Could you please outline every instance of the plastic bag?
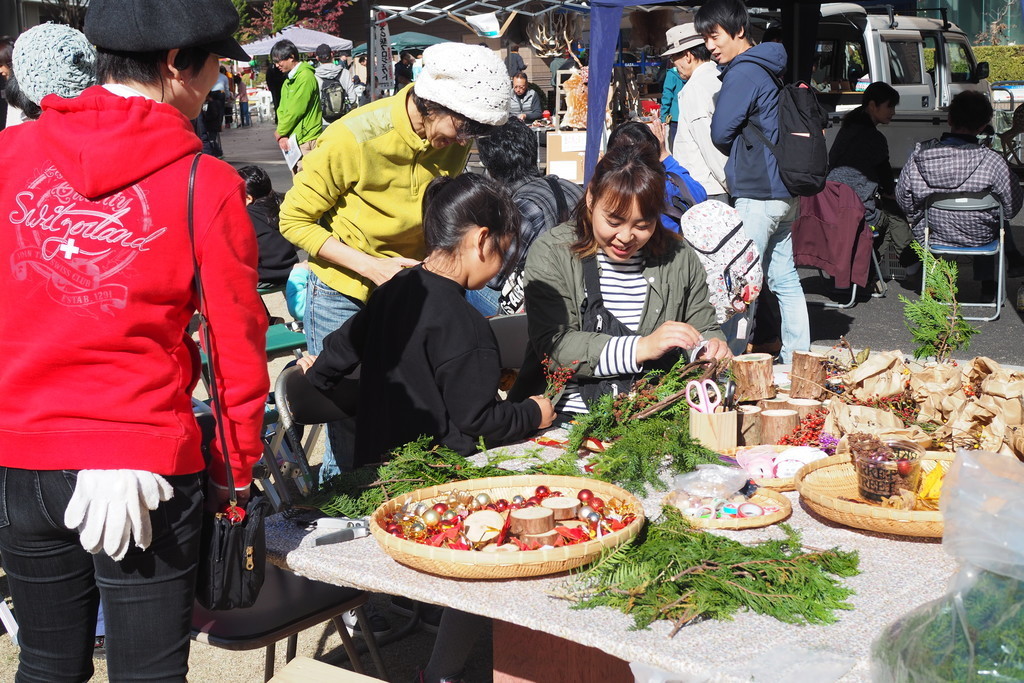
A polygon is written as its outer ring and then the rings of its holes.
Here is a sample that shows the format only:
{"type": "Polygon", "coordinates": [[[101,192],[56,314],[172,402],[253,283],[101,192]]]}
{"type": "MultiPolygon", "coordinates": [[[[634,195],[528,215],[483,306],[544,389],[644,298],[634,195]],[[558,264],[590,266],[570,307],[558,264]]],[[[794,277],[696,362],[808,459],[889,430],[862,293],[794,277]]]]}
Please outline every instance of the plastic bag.
{"type": "Polygon", "coordinates": [[[679,491],[683,491],[692,495],[716,498],[725,498],[735,494],[744,487],[748,479],[747,472],[735,468],[710,464],[701,464],[692,472],[675,476],[674,488],[679,491]]]}
{"type": "Polygon", "coordinates": [[[872,668],[875,681],[916,682],[930,681],[1024,681],[1024,504],[1024,464],[1011,457],[990,452],[960,450],[943,486],[943,494],[940,505],[944,516],[944,549],[963,563],[946,596],[921,606],[890,625],[875,642],[872,649],[872,668]]]}

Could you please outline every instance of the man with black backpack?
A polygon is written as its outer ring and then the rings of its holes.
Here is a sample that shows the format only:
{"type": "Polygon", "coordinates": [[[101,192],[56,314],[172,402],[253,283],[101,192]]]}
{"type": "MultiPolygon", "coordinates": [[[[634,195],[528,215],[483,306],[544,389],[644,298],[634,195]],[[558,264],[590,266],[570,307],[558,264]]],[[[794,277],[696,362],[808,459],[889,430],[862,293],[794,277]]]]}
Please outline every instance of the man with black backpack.
{"type": "Polygon", "coordinates": [[[325,126],[340,118],[355,106],[358,96],[350,71],[342,64],[335,64],[331,48],[326,44],[320,44],[315,51],[318,64],[314,72],[320,88],[320,99],[323,121],[325,126]]]}
{"type": "Polygon", "coordinates": [[[778,297],[781,311],[781,358],[784,363],[791,362],[793,351],[808,351],[810,344],[809,320],[805,297],[793,259],[791,228],[798,211],[798,199],[783,180],[777,155],[780,147],[779,111],[782,74],[786,69],[787,57],[784,47],[778,43],[752,44],[748,10],[741,0],[709,0],[695,15],[696,30],[704,37],[706,46],[720,67],[722,84],[711,126],[712,141],[721,151],[729,155],[725,170],[729,190],[748,236],[759,248],[769,287],[778,297]]]}

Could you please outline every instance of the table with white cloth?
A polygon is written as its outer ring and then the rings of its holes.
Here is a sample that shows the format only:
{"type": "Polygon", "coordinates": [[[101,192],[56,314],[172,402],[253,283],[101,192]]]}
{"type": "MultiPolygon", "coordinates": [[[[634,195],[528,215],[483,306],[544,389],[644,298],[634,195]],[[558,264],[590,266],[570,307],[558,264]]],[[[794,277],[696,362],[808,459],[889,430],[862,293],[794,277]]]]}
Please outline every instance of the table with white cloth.
{"type": "MultiPolygon", "coordinates": [[[[658,621],[648,630],[631,630],[632,617],[609,608],[573,610],[569,601],[551,596],[562,592],[566,574],[509,580],[470,580],[441,578],[405,567],[389,557],[372,537],[316,547],[313,539],[327,531],[306,531],[297,523],[278,514],[267,521],[267,548],[269,561],[311,579],[448,606],[494,619],[495,680],[598,680],[602,681],[633,680],[623,662],[633,662],[673,673],[671,681],[870,681],[870,648],[874,639],[896,618],[923,603],[942,596],[956,568],[956,562],[944,552],[939,539],[911,538],[850,529],[811,514],[800,504],[797,492],[785,493],[794,506],[789,523],[802,532],[802,541],[808,548],[858,550],[861,574],[842,581],[857,593],[850,598],[854,610],[837,612],[838,622],[824,626],[798,626],[743,611],[731,622],[709,620],[687,625],[670,639],[671,623],[658,621]],[[575,662],[589,662],[598,673],[564,676],[567,654],[547,652],[545,658],[554,678],[545,679],[516,668],[525,644],[533,642],[575,651],[575,662]]],[[[784,536],[776,526],[763,529],[716,532],[745,543],[784,536]]],[[[664,492],[655,492],[643,500],[648,519],[656,517],[664,492]]],[[[502,449],[510,453],[538,450],[537,443],[527,442],[502,449]]],[[[566,432],[552,429],[547,435],[563,439],[566,432]]],[[[560,454],[556,449],[543,449],[548,459],[560,454]]]]}

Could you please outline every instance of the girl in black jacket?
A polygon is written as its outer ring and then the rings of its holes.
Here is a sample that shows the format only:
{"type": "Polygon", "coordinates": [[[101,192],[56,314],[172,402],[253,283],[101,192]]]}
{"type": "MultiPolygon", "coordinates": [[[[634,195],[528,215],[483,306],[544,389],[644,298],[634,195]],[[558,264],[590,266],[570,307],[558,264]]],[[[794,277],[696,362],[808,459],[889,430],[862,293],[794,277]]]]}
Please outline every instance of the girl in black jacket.
{"type": "Polygon", "coordinates": [[[295,246],[281,235],[279,229],[279,216],[280,198],[273,189],[270,177],[261,166],[251,165],[238,169],[238,173],[245,180],[247,208],[256,232],[258,247],[258,266],[259,288],[283,286],[286,282],[292,267],[299,261],[295,246]]]}

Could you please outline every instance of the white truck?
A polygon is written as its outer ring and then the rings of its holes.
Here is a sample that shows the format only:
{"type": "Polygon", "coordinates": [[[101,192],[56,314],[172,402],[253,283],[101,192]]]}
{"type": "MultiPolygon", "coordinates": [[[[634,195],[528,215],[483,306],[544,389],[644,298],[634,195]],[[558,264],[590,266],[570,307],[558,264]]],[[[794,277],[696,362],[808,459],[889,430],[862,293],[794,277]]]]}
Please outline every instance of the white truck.
{"type": "Polygon", "coordinates": [[[864,7],[850,3],[822,4],[815,49],[812,83],[820,93],[819,99],[830,113],[830,128],[826,132],[830,144],[838,129],[843,114],[861,103],[861,92],[873,81],[886,81],[900,93],[901,98],[891,125],[878,126],[889,142],[890,159],[893,166],[900,169],[913,150],[915,142],[940,136],[947,128],[945,109],[954,95],[965,90],[978,90],[991,98],[987,62],[977,62],[968,39],[960,28],[946,20],[944,10],[941,18],[895,15],[890,9],[882,13],[869,13],[864,7]]]}

